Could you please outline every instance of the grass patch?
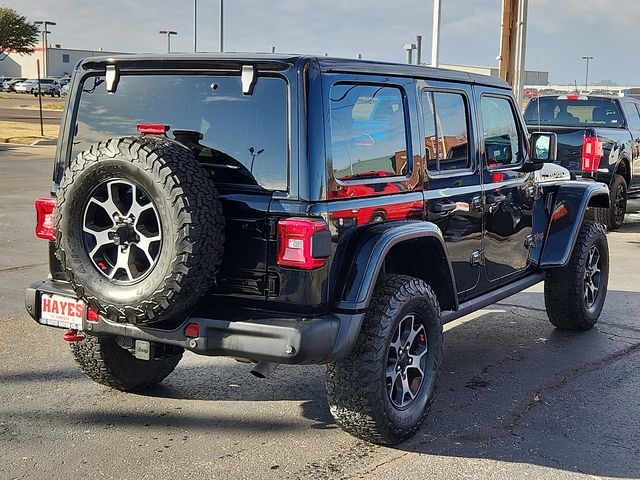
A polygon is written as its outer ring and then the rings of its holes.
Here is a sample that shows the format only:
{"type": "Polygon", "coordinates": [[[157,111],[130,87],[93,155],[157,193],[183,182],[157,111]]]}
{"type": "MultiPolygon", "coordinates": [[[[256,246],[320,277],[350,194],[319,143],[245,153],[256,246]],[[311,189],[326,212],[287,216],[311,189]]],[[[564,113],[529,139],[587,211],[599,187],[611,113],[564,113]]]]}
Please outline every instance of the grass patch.
{"type": "Polygon", "coordinates": [[[47,139],[54,140],[58,138],[59,126],[55,125],[44,125],[44,136],[40,136],[40,127],[39,123],[14,122],[4,121],[0,121],[0,142],[22,144],[31,144],[42,139],[47,139]]]}
{"type": "MultiPolygon", "coordinates": [[[[46,100],[43,98],[42,102],[42,106],[43,110],[63,110],[65,105],[65,100],[46,100]]],[[[38,100],[36,99],[35,103],[27,104],[23,104],[19,106],[23,109],[32,110],[39,110],[38,100]]]]}
{"type": "Polygon", "coordinates": [[[42,107],[44,108],[42,109],[57,110],[63,110],[64,108],[65,103],[64,101],[60,101],[56,102],[55,101],[51,102],[43,102],[42,107]]]}

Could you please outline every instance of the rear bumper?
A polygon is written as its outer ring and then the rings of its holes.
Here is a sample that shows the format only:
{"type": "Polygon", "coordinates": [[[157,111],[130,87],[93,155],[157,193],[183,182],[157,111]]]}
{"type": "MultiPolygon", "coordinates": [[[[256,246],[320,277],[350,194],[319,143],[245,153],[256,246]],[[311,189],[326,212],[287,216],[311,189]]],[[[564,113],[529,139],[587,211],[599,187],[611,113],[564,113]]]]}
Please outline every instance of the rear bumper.
{"type": "MultiPolygon", "coordinates": [[[[228,318],[213,318],[204,315],[192,314],[176,328],[171,330],[108,321],[101,317],[98,322],[87,322],[86,315],[83,319],[83,333],[87,335],[118,335],[134,339],[179,346],[197,354],[213,356],[227,356],[259,362],[270,362],[292,364],[320,364],[335,360],[348,354],[359,332],[365,313],[335,313],[311,317],[283,315],[268,315],[263,312],[247,310],[235,310],[232,320],[228,318]],[[187,323],[198,323],[201,337],[188,338],[183,334],[187,323]]],[[[25,307],[34,320],[39,321],[40,295],[43,292],[77,298],[69,283],[49,279],[35,283],[26,290],[25,307]]]]}

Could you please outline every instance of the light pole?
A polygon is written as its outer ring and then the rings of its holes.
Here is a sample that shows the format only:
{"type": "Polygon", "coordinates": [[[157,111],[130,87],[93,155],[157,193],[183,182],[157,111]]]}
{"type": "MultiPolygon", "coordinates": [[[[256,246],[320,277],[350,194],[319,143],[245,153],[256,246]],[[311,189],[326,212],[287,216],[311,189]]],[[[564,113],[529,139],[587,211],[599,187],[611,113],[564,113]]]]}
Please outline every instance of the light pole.
{"type": "Polygon", "coordinates": [[[582,59],[586,61],[586,66],[585,85],[585,92],[588,91],[588,82],[589,68],[589,64],[590,60],[592,60],[595,58],[592,56],[583,56],[582,59]]]}
{"type": "Polygon", "coordinates": [[[194,0],[194,4],[193,8],[194,10],[193,25],[193,50],[195,54],[197,51],[197,0],[194,0]]]}
{"type": "Polygon", "coordinates": [[[434,0],[433,20],[432,35],[432,50],[431,67],[439,67],[439,43],[440,37],[441,15],[441,0],[434,0]]]}
{"type": "Polygon", "coordinates": [[[42,32],[43,52],[43,76],[46,77],[48,76],[48,43],[47,34],[52,32],[48,32],[47,29],[48,26],[55,26],[56,22],[47,21],[46,19],[42,21],[34,21],[34,24],[38,25],[42,25],[42,29],[41,34],[42,32]]]}
{"type": "Polygon", "coordinates": [[[166,35],[167,37],[167,53],[171,53],[171,35],[177,35],[177,31],[167,30],[162,30],[158,32],[160,33],[158,34],[166,35]]]}
{"type": "Polygon", "coordinates": [[[219,52],[224,52],[223,35],[224,20],[223,19],[224,2],[223,0],[219,0],[219,52]]]}

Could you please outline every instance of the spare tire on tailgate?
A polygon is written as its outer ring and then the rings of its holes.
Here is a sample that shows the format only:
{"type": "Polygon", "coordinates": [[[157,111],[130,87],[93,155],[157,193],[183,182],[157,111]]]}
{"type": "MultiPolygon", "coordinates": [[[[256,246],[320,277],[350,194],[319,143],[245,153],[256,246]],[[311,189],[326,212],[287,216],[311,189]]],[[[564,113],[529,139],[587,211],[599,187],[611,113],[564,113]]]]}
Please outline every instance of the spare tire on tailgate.
{"type": "Polygon", "coordinates": [[[142,324],[172,319],[196,303],[212,285],[215,273],[222,260],[224,219],[216,190],[211,179],[190,150],[179,144],[158,136],[114,138],[94,145],[77,156],[66,170],[57,195],[56,236],[59,256],[77,295],[91,307],[110,320],[142,324]]]}

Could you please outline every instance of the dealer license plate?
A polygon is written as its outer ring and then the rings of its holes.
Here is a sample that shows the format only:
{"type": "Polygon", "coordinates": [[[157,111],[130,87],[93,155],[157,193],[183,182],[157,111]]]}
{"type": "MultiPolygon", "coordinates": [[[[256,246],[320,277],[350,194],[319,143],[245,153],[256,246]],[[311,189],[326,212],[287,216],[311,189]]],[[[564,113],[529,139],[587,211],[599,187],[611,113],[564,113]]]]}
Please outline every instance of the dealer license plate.
{"type": "Polygon", "coordinates": [[[75,299],[55,294],[41,293],[40,306],[40,323],[52,326],[73,329],[77,329],[82,328],[82,321],[84,313],[84,303],[75,299]]]}

